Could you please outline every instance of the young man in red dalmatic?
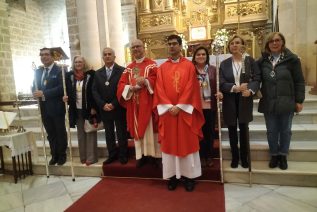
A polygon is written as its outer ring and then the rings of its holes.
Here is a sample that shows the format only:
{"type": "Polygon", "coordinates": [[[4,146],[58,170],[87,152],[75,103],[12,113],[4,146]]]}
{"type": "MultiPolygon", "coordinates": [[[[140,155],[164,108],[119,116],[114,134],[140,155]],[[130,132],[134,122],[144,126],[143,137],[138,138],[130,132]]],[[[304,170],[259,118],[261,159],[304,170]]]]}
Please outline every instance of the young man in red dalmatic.
{"type": "MultiPolygon", "coordinates": [[[[153,60],[145,57],[145,51],[143,42],[140,40],[134,40],[131,44],[131,51],[135,61],[130,64],[123,73],[118,84],[117,96],[119,101],[122,106],[126,107],[127,111],[127,121],[128,129],[135,142],[135,148],[137,163],[136,165],[139,169],[146,161],[146,156],[150,156],[154,158],[161,158],[160,148],[158,142],[158,135],[154,131],[156,124],[153,122],[158,119],[156,109],[153,109],[153,92],[156,79],[157,65],[153,60]]],[[[154,160],[156,166],[160,160],[154,160]]]]}
{"type": "Polygon", "coordinates": [[[188,60],[181,56],[182,42],[181,38],[175,34],[168,37],[168,46],[171,57],[159,67],[157,74],[157,78],[154,97],[154,107],[157,107],[159,116],[159,140],[161,145],[163,169],[163,179],[169,179],[167,186],[170,191],[176,189],[179,179],[183,176],[186,191],[193,191],[195,184],[193,179],[201,175],[201,166],[199,154],[199,141],[202,137],[202,133],[201,129],[204,123],[204,119],[201,105],[199,84],[197,79],[194,65],[188,60]]]}

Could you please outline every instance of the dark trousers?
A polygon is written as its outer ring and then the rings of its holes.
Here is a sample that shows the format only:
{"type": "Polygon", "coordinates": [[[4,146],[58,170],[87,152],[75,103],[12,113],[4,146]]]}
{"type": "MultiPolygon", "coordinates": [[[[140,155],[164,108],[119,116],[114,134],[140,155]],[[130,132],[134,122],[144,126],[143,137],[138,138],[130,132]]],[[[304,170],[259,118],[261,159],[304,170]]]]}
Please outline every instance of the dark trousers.
{"type": "Polygon", "coordinates": [[[67,140],[67,136],[65,124],[65,116],[51,116],[44,114],[42,114],[42,121],[48,136],[47,137],[48,140],[50,145],[51,153],[52,157],[58,160],[65,158],[66,158],[67,140]]]}
{"type": "Polygon", "coordinates": [[[109,158],[116,158],[117,156],[122,157],[127,157],[127,126],[125,117],[120,119],[104,119],[102,120],[104,124],[105,130],[105,134],[107,147],[109,155],[109,158]],[[116,145],[115,128],[118,141],[119,149],[120,150],[117,149],[116,145]]]}
{"type": "Polygon", "coordinates": [[[200,157],[203,158],[213,157],[213,145],[215,137],[215,124],[216,112],[211,110],[212,109],[203,109],[204,119],[205,117],[205,122],[202,128],[203,136],[203,140],[200,141],[200,149],[199,154],[200,152],[200,157]]]}
{"type": "Polygon", "coordinates": [[[237,161],[239,161],[239,154],[240,156],[241,161],[248,161],[248,145],[247,145],[249,141],[249,130],[248,123],[239,123],[239,127],[240,131],[239,138],[240,149],[239,151],[238,144],[238,137],[237,126],[228,126],[229,133],[229,137],[231,150],[232,156],[232,160],[237,161]]]}

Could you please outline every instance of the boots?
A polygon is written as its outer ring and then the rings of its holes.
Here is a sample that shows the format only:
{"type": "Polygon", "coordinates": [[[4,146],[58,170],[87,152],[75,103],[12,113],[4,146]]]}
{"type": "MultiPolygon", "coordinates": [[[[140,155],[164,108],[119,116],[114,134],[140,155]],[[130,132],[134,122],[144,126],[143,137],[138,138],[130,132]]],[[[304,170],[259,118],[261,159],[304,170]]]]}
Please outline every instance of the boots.
{"type": "Polygon", "coordinates": [[[276,168],[278,165],[279,160],[277,155],[273,155],[272,157],[271,155],[271,159],[269,163],[269,167],[272,168],[276,168]]]}
{"type": "Polygon", "coordinates": [[[282,170],[286,170],[288,167],[286,155],[280,155],[279,169],[280,168],[282,170]]]}

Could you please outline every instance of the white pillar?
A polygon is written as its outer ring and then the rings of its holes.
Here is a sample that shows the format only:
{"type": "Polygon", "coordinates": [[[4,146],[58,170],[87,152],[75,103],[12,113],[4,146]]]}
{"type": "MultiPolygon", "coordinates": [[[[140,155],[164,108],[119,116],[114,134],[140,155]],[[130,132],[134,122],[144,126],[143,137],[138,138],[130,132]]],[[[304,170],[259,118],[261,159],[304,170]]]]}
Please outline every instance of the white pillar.
{"type": "Polygon", "coordinates": [[[100,51],[100,47],[99,32],[98,23],[97,10],[96,1],[90,1],[76,0],[77,8],[77,13],[79,32],[80,47],[81,51],[81,55],[85,57],[88,63],[92,68],[97,69],[101,67],[102,63],[100,51]]]}
{"type": "Polygon", "coordinates": [[[124,65],[125,61],[124,46],[123,39],[124,41],[122,22],[121,5],[121,1],[115,0],[107,0],[107,10],[109,37],[110,47],[115,50],[116,56],[116,62],[120,65],[124,65]]]}

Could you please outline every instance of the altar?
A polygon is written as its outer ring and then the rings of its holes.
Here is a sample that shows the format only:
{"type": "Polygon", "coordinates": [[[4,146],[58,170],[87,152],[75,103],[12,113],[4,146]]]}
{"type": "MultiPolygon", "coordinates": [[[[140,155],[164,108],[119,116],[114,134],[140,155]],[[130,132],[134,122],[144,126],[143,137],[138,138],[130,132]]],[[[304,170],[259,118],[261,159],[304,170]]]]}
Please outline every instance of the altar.
{"type": "Polygon", "coordinates": [[[33,155],[37,156],[37,150],[33,133],[30,131],[25,132],[18,133],[16,132],[11,132],[4,134],[0,134],[0,173],[5,174],[9,173],[10,174],[12,173],[14,178],[14,182],[17,183],[17,180],[20,179],[25,178],[26,175],[33,175],[32,164],[32,156],[31,151],[34,151],[33,155]],[[8,169],[9,165],[5,163],[5,159],[4,148],[8,148],[9,156],[12,160],[12,170],[8,169]]]}

